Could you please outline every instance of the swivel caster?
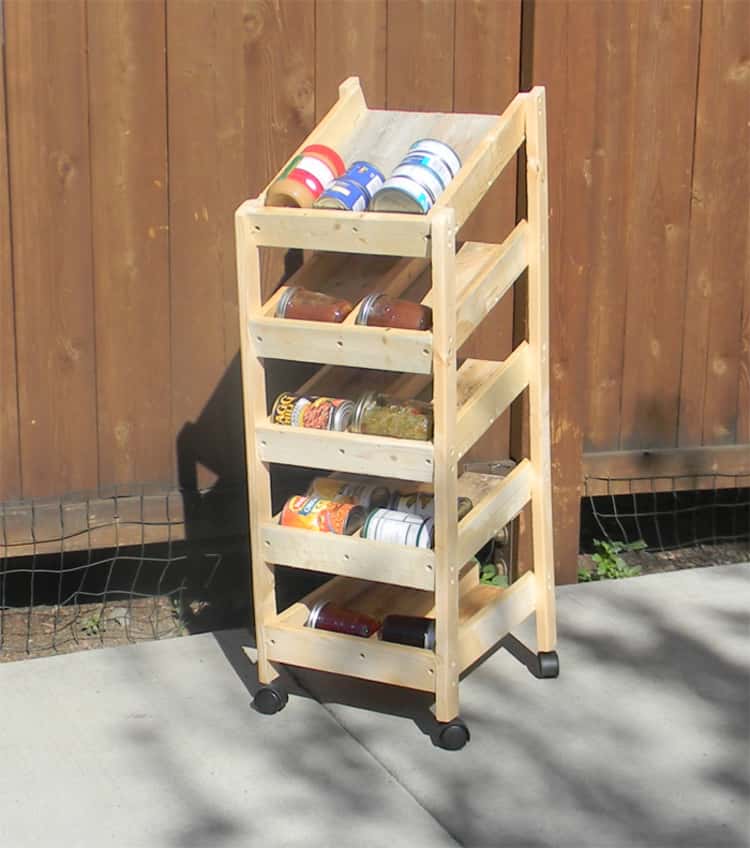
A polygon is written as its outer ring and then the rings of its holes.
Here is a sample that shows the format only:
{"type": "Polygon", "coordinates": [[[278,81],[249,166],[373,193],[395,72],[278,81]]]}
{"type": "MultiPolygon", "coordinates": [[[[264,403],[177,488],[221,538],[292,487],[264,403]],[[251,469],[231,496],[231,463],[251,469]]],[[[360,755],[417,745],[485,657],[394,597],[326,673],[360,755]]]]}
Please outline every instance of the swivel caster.
{"type": "Polygon", "coordinates": [[[556,651],[549,651],[547,652],[539,652],[537,655],[538,664],[537,665],[537,676],[542,679],[555,678],[559,676],[559,659],[556,651]]]}
{"type": "Polygon", "coordinates": [[[446,750],[461,750],[470,740],[470,733],[468,727],[459,717],[449,722],[440,724],[439,729],[434,740],[437,746],[446,750]]]}
{"type": "Polygon", "coordinates": [[[253,700],[253,706],[259,712],[266,715],[272,715],[282,710],[286,705],[288,701],[288,696],[285,690],[278,686],[267,685],[260,688],[256,693],[253,700]]]}

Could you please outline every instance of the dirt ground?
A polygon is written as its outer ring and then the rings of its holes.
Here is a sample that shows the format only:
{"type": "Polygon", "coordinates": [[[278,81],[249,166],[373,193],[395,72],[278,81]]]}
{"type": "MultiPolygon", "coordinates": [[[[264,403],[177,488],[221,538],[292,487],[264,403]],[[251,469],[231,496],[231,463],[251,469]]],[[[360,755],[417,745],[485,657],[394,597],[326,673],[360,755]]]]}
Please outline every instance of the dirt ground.
{"type": "Polygon", "coordinates": [[[127,601],[60,606],[41,606],[0,610],[0,663],[51,655],[174,637],[187,632],[172,601],[167,597],[138,598],[127,601]]]}
{"type": "MultiPolygon", "coordinates": [[[[640,576],[656,573],[675,571],[692,568],[713,566],[750,561],[750,542],[737,542],[718,545],[701,545],[664,551],[637,551],[621,554],[628,565],[640,567],[640,576]]],[[[591,569],[594,564],[590,555],[585,554],[578,557],[579,568],[591,569]]]]}

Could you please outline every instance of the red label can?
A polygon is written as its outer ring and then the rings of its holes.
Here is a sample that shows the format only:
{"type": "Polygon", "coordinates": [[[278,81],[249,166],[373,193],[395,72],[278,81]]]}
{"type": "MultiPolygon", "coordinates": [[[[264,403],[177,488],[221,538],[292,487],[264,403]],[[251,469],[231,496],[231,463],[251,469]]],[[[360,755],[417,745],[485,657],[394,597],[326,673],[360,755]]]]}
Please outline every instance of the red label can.
{"type": "Polygon", "coordinates": [[[362,526],[366,511],[360,506],[348,503],[340,503],[315,497],[295,496],[286,501],[280,517],[280,525],[321,532],[328,532],[343,535],[351,535],[362,526]]]}

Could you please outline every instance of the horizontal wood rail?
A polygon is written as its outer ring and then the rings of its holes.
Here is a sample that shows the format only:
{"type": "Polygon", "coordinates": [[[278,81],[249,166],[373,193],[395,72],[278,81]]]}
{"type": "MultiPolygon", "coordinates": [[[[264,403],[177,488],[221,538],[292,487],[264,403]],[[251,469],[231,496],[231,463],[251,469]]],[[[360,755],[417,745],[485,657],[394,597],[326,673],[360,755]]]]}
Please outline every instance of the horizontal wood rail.
{"type": "Polygon", "coordinates": [[[462,365],[458,373],[459,410],[458,409],[456,450],[459,458],[465,454],[528,385],[529,375],[529,354],[528,343],[524,341],[502,362],[468,359],[462,365]]]}
{"type": "Polygon", "coordinates": [[[256,446],[258,458],[264,462],[274,462],[293,465],[427,482],[431,482],[433,478],[433,444],[428,442],[354,433],[314,430],[264,423],[256,426],[256,446]]]}
{"type": "Polygon", "coordinates": [[[523,575],[507,589],[497,589],[481,585],[463,600],[462,605],[466,610],[471,605],[475,595],[476,612],[461,624],[459,640],[460,646],[460,663],[463,671],[479,659],[501,639],[534,612],[536,604],[536,577],[531,571],[523,575]]]}
{"type": "Polygon", "coordinates": [[[524,460],[506,477],[500,477],[492,484],[479,502],[474,504],[474,508],[459,524],[456,562],[463,564],[486,544],[499,527],[506,525],[519,513],[530,499],[534,472],[529,460],[524,460]]]}
{"type": "Polygon", "coordinates": [[[333,534],[280,526],[277,521],[264,523],[261,529],[264,553],[269,562],[311,570],[432,591],[434,587],[435,554],[432,550],[412,547],[363,538],[358,533],[351,536],[333,534]]]}
{"type": "Polygon", "coordinates": [[[750,444],[663,449],[598,452],[584,453],[583,458],[584,495],[625,494],[656,491],[687,491],[695,489],[730,488],[750,486],[750,444]]]}

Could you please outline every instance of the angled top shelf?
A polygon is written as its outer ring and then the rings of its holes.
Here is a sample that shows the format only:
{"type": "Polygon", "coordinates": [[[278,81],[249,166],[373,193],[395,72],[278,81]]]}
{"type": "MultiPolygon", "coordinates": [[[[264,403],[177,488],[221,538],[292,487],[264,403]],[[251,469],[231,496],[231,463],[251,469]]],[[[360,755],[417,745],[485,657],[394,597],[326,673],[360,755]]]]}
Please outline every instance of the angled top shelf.
{"type": "Polygon", "coordinates": [[[342,84],[338,101],[293,155],[312,143],[328,144],[339,152],[347,163],[365,158],[389,174],[416,139],[431,137],[445,141],[455,149],[462,161],[462,169],[427,215],[372,212],[355,213],[332,210],[275,208],[263,206],[267,189],[255,199],[247,201],[238,209],[237,217],[246,219],[255,242],[262,246],[297,248],[400,256],[429,257],[432,218],[442,208],[453,207],[457,228],[461,226],[525,139],[525,93],[518,94],[502,115],[404,112],[368,109],[357,78],[352,76],[342,84]]]}

